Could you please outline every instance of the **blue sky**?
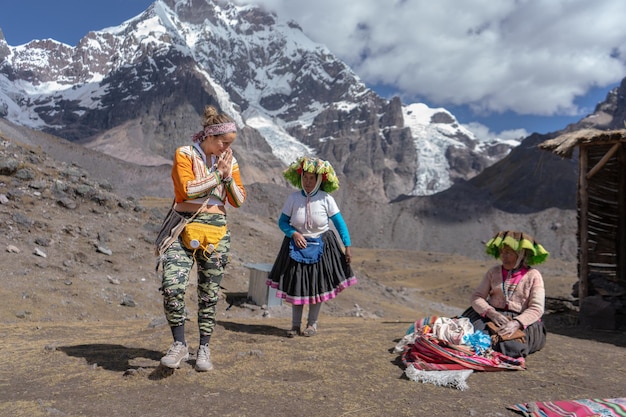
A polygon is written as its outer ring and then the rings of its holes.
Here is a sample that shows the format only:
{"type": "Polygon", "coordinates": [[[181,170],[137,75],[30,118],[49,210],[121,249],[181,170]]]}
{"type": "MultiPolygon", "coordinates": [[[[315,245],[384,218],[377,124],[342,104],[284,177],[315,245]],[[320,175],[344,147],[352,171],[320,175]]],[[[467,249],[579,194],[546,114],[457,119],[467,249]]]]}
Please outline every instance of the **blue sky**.
{"type": "MultiPolygon", "coordinates": [[[[253,0],[283,17],[295,20],[313,40],[322,43],[353,69],[366,84],[385,97],[399,95],[404,103],[422,102],[432,107],[443,107],[452,112],[460,122],[488,134],[519,137],[535,132],[544,133],[559,130],[589,114],[626,75],[626,2],[611,0],[539,0],[527,1],[505,0],[437,0],[398,0],[394,1],[366,0],[253,0]]],[[[51,38],[74,46],[88,31],[118,25],[144,11],[153,1],[147,0],[0,0],[0,26],[9,45],[16,46],[34,39],[51,38]]]]}
{"type": "Polygon", "coordinates": [[[34,39],[40,39],[51,38],[74,46],[87,32],[101,29],[112,26],[116,26],[146,10],[154,0],[49,0],[0,0],[0,26],[9,45],[14,46],[26,43],[34,39]]]}

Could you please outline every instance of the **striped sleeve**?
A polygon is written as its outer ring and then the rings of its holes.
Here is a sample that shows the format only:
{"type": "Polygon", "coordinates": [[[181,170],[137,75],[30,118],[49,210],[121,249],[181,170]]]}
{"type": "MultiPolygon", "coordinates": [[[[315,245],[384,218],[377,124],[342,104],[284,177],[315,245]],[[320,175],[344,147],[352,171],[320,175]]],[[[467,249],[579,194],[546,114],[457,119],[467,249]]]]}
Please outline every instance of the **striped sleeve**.
{"type": "Polygon", "coordinates": [[[226,191],[226,196],[230,204],[234,207],[241,207],[246,199],[246,191],[241,179],[239,166],[235,158],[233,158],[233,164],[231,178],[230,180],[224,182],[225,187],[226,191]]]}
{"type": "Polygon", "coordinates": [[[212,173],[207,176],[203,171],[205,166],[201,159],[196,158],[190,146],[182,146],[175,153],[172,171],[176,202],[180,202],[205,196],[211,189],[216,187],[221,182],[218,174],[212,173]]]}
{"type": "Polygon", "coordinates": [[[220,182],[220,177],[218,172],[212,172],[208,176],[198,179],[191,180],[187,182],[187,199],[193,199],[202,197],[206,196],[207,192],[216,187],[220,182]]]}

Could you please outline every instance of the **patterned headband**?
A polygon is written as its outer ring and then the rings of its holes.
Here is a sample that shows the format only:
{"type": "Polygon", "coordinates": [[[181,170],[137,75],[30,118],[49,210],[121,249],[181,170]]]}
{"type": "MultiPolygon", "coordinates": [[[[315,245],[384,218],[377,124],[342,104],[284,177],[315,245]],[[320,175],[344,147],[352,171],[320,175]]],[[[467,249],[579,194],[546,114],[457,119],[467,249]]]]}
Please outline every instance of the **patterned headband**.
{"type": "Polygon", "coordinates": [[[205,137],[210,136],[215,136],[235,132],[237,131],[235,122],[229,122],[223,123],[210,125],[206,126],[203,131],[196,133],[193,137],[193,142],[201,142],[205,137]]]}

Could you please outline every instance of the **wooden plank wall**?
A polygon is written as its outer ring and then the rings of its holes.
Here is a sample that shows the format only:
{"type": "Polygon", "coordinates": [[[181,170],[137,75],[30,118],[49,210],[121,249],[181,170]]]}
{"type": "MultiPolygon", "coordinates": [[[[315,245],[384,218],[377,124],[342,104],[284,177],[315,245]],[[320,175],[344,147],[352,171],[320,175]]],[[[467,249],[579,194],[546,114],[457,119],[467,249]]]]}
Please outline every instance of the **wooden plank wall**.
{"type": "Polygon", "coordinates": [[[581,174],[579,186],[579,242],[581,251],[579,255],[579,272],[581,272],[581,297],[586,296],[590,277],[600,277],[626,288],[626,269],[624,256],[626,238],[625,185],[626,172],[624,167],[625,151],[621,148],[609,158],[605,157],[616,143],[581,146],[581,174]],[[588,169],[598,164],[602,165],[601,169],[595,169],[590,177],[588,169]]]}

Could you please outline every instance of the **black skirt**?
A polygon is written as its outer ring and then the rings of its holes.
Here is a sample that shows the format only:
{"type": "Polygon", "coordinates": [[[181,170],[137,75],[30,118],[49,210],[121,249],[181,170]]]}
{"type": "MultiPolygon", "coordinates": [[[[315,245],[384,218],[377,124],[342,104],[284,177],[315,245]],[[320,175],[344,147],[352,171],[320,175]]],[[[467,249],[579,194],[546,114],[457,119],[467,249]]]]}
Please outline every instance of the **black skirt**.
{"type": "Polygon", "coordinates": [[[343,289],[358,283],[350,265],[346,261],[345,255],[333,231],[327,231],[321,236],[324,243],[323,254],[317,263],[309,264],[297,262],[289,256],[289,248],[290,238],[285,237],[267,280],[266,284],[276,290],[276,296],[295,305],[314,304],[323,302],[335,298],[343,289]]]}
{"type": "MultiPolygon", "coordinates": [[[[505,355],[516,358],[520,357],[524,357],[541,349],[545,346],[546,340],[546,330],[542,321],[538,321],[524,328],[526,342],[524,343],[516,340],[502,341],[491,347],[496,351],[500,352],[505,355]]],[[[460,315],[468,318],[473,325],[475,331],[481,331],[488,335],[490,334],[485,322],[491,321],[486,317],[481,317],[471,306],[460,315]]],[[[498,309],[501,314],[513,318],[518,315],[517,313],[498,309]]]]}

